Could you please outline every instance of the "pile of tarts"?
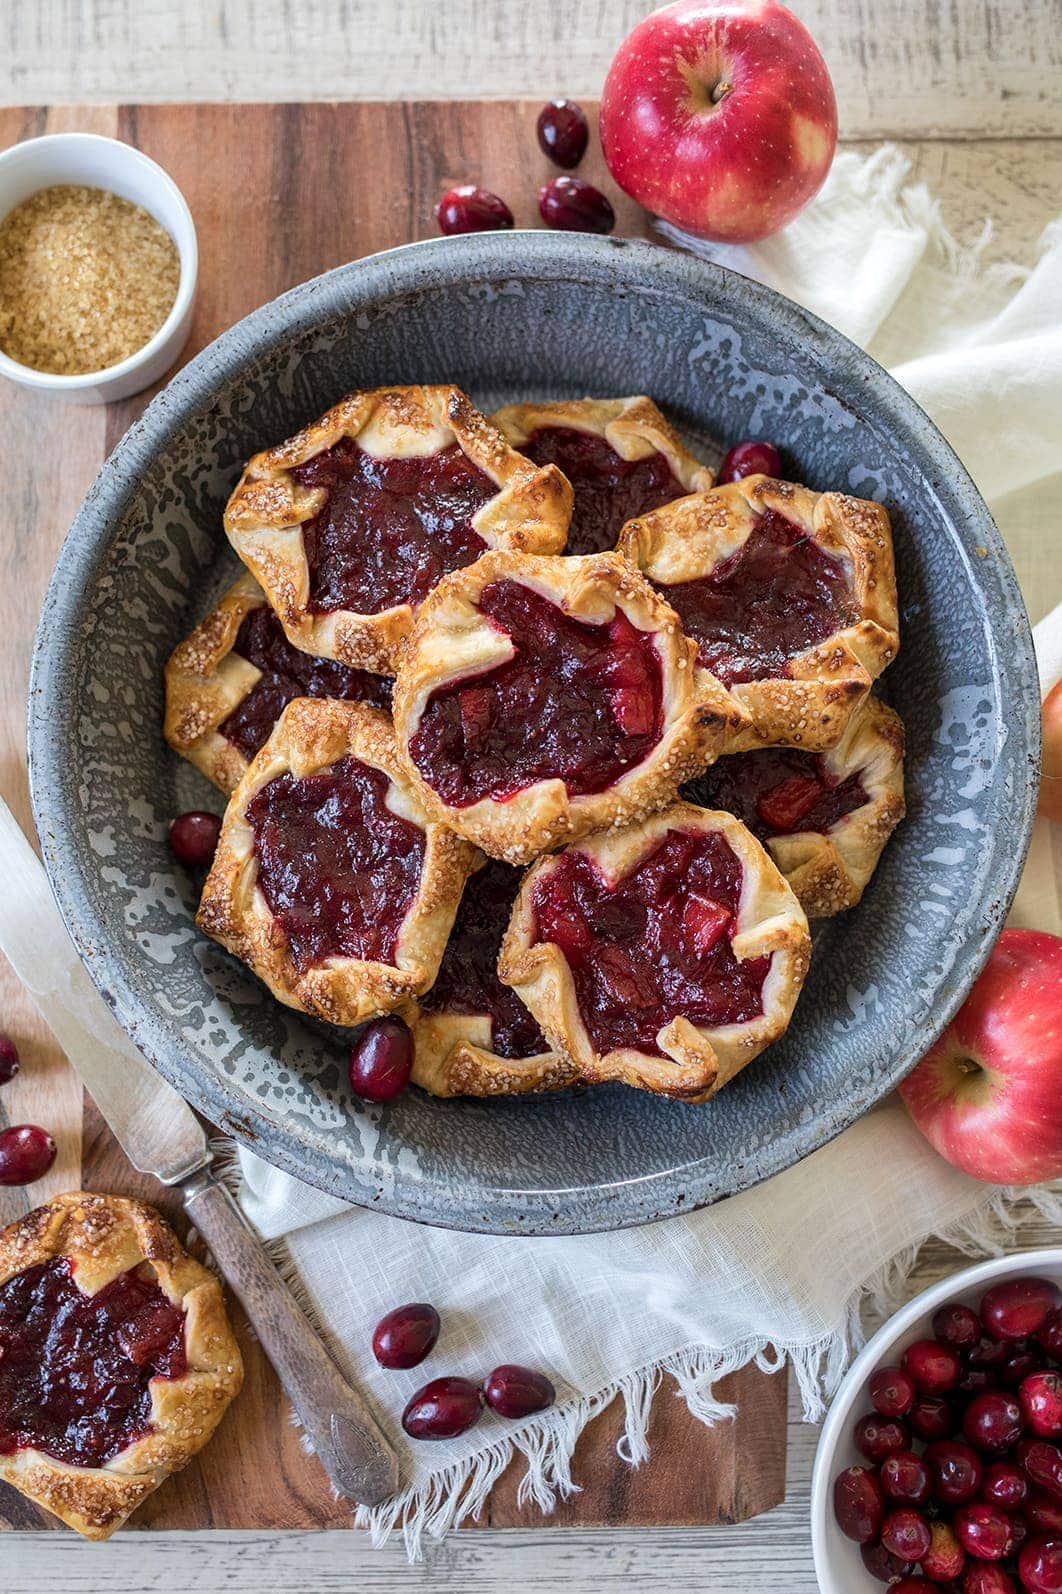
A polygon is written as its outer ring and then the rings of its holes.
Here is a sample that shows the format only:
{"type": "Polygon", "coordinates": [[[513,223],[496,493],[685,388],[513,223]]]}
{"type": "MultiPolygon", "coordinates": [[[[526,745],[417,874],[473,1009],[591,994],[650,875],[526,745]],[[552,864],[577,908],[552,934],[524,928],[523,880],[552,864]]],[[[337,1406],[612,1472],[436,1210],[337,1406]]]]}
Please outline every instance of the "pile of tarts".
{"type": "Polygon", "coordinates": [[[355,392],[302,432],[251,459],[225,511],[225,530],[246,571],[167,663],[166,739],[230,798],[197,918],[201,928],[245,962],[284,1003],[341,1027],[395,1014],[413,1031],[413,1081],[436,1095],[513,1094],[611,1080],[701,1103],[786,1030],[810,963],[809,922],[856,904],[903,809],[903,725],[870,690],[899,647],[890,519],[881,505],[759,474],[718,485],[647,397],[511,405],[488,419],[456,387],[426,386],[355,392]]]}

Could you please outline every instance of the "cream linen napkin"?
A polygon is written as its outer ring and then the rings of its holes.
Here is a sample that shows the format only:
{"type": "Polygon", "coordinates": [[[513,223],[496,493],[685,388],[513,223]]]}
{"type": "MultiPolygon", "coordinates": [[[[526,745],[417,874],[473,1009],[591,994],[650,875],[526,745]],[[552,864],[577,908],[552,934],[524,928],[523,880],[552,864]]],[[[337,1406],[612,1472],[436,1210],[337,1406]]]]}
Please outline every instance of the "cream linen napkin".
{"type": "MultiPolygon", "coordinates": [[[[646,1418],[663,1369],[673,1372],[692,1411],[708,1423],[727,1414],[712,1392],[720,1375],[752,1359],[769,1370],[791,1360],[810,1420],[820,1415],[861,1335],[860,1311],[871,1299],[879,1309],[899,1295],[919,1244],[930,1234],[947,1236],[974,1252],[999,1246],[1019,1195],[972,1182],[934,1155],[893,1098],[797,1167],[712,1209],[636,1231],[568,1239],[503,1239],[433,1230],[336,1203],[241,1151],[241,1202],[262,1235],[282,1243],[291,1276],[348,1373],[365,1388],[402,1455],[407,1492],[380,1509],[356,1516],[380,1541],[401,1524],[411,1556],[480,1506],[516,1448],[528,1459],[522,1495],[548,1511],[557,1493],[571,1491],[570,1456],[580,1427],[619,1392],[626,1398],[625,1456],[635,1465],[646,1457],[646,1418]],[[406,1442],[397,1421],[405,1400],[426,1378],[445,1371],[479,1378],[503,1360],[547,1369],[559,1388],[555,1410],[517,1426],[487,1418],[460,1440],[426,1446],[406,1442]],[[441,1311],[444,1331],[429,1368],[384,1373],[368,1349],[373,1325],[393,1305],[429,1300],[441,1311]]],[[[908,164],[888,146],[866,160],[842,153],[821,196],[781,237],[754,248],[704,251],[782,290],[870,349],[923,404],[955,445],[996,512],[1036,619],[1062,597],[1062,562],[1055,551],[1062,423],[1062,223],[1049,227],[1034,267],[981,269],[978,249],[964,254],[948,236],[925,188],[905,186],[908,164]]],[[[1041,825],[1016,911],[1017,920],[1061,932],[1062,826],[1041,825]]],[[[1062,673],[1062,608],[1038,637],[1045,686],[1062,673]]],[[[1062,1220],[1059,1194],[1040,1189],[1031,1199],[1062,1220]]]]}

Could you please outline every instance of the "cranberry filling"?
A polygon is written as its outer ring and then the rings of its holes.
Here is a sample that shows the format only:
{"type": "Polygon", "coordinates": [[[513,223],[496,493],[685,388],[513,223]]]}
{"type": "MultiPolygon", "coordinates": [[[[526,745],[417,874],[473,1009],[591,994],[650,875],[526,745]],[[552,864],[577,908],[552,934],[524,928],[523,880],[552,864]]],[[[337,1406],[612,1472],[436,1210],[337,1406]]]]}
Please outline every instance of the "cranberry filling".
{"type": "Polygon", "coordinates": [[[303,526],[303,539],[310,572],[310,609],[323,614],[341,609],[373,615],[403,603],[418,604],[445,573],[474,562],[487,546],[470,525],[473,517],[498,491],[497,485],[454,444],[432,455],[387,459],[374,457],[347,438],[291,471],[293,478],[305,488],[325,488],[328,498],[318,515],[303,526]]]}
{"type": "Polygon", "coordinates": [[[264,606],[248,612],[241,625],[232,651],[262,671],[261,677],[218,729],[249,762],[268,738],[284,707],[296,697],[332,698],[367,702],[389,710],[393,683],[389,678],[313,656],[291,646],[274,611],[264,606]]]}
{"type": "Polygon", "coordinates": [[[686,631],[698,643],[698,658],[725,686],[787,675],[788,660],[855,620],[855,611],[845,566],[778,512],[768,509],[759,517],[749,539],[706,577],[661,588],[665,598],[677,610],[686,631]]]}
{"type": "Polygon", "coordinates": [[[553,601],[519,582],[504,579],[484,587],[478,609],[514,643],[514,657],[486,673],[447,684],[430,697],[409,749],[424,777],[449,805],[463,807],[485,798],[504,801],[537,781],[560,777],[572,796],[604,791],[645,758],[662,733],[662,670],[652,635],[638,630],[618,609],[609,624],[589,625],[566,614],[553,601]]]}
{"type": "Polygon", "coordinates": [[[683,791],[688,798],[708,808],[726,810],[737,816],[761,840],[793,832],[827,832],[840,820],[870,800],[859,772],[840,780],[830,772],[823,756],[788,748],[769,748],[725,756],[683,791]]]}
{"type": "Polygon", "coordinates": [[[675,476],[665,455],[656,452],[639,461],[625,461],[602,436],[563,426],[547,426],[536,430],[520,451],[539,465],[555,463],[573,485],[574,505],[566,552],[577,556],[613,549],[623,523],[686,494],[687,490],[675,476]]]}
{"type": "Polygon", "coordinates": [[[627,1047],[661,1056],[656,1033],[678,1015],[704,1028],[743,1022],[762,1014],[762,989],[770,967],[770,957],[739,962],[732,950],[743,876],[740,860],[719,832],[670,831],[630,875],[611,886],[583,852],[567,853],[538,883],[533,896],[537,942],[554,941],[572,970],[580,1013],[597,1052],[627,1047]]]}
{"type": "Polygon", "coordinates": [[[491,1050],[507,1059],[524,1059],[549,1049],[534,1018],[513,991],[500,983],[497,974],[497,959],[521,877],[520,870],[493,860],[469,880],[435,984],[421,1003],[429,1011],[471,1015],[486,1014],[491,1018],[491,1050]]]}
{"type": "Polygon", "coordinates": [[[384,773],[348,755],[328,769],[299,779],[289,771],[274,778],[249,803],[246,814],[253,829],[259,887],[288,940],[291,956],[300,973],[334,955],[393,964],[399,930],[417,892],[425,846],[423,830],[392,812],[385,802],[391,782],[384,773]]]}
{"type": "Polygon", "coordinates": [[[72,1466],[99,1467],[151,1430],[151,1379],[179,1379],[187,1370],[184,1336],[184,1314],[167,1299],[154,1281],[133,1270],[120,1275],[89,1298],[77,1288],[68,1259],[61,1258],[32,1266],[0,1286],[0,1455],[32,1447],[72,1466]]]}

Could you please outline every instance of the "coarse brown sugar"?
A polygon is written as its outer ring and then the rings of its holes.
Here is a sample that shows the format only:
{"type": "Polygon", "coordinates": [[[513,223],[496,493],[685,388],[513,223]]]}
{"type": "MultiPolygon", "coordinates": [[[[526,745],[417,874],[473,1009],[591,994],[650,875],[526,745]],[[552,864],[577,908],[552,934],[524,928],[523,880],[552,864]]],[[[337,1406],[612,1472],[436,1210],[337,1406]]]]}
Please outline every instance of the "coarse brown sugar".
{"type": "Polygon", "coordinates": [[[104,189],[65,184],[44,188],[14,208],[0,223],[0,348],[10,359],[45,373],[72,375],[100,371],[120,363],[145,345],[166,320],[176,298],[180,275],[180,256],[171,236],[145,209],[104,189]]]}

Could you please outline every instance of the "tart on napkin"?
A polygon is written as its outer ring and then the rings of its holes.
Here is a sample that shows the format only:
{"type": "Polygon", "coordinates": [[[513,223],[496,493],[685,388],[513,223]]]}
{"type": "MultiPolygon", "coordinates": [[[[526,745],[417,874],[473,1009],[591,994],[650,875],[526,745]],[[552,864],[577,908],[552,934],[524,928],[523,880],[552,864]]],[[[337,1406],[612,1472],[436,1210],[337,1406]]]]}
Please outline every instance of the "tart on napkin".
{"type": "Polygon", "coordinates": [[[218,1280],[186,1253],[167,1223],[147,1204],[116,1196],[77,1192],[57,1197],[0,1231],[0,1477],[89,1539],[106,1540],[166,1477],[183,1467],[207,1443],[242,1383],[243,1369],[218,1280]]]}

